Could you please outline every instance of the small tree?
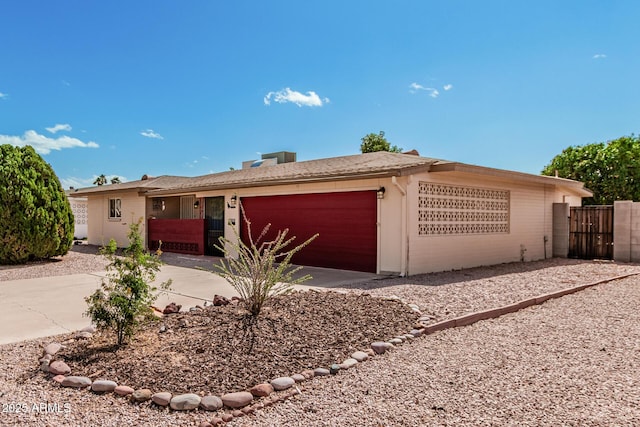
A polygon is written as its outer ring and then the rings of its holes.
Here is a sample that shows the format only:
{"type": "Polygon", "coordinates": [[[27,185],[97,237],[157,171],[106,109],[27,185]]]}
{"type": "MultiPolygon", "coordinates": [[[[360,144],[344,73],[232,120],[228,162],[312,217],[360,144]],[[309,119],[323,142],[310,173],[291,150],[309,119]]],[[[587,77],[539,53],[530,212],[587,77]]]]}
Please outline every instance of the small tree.
{"type": "Polygon", "coordinates": [[[93,183],[95,185],[101,186],[107,183],[107,179],[105,175],[103,174],[102,174],[96,178],[93,183]]]}
{"type": "MultiPolygon", "coordinates": [[[[161,254],[160,248],[155,254],[150,254],[144,249],[139,229],[142,220],[131,224],[128,236],[130,244],[128,248],[124,249],[124,256],[116,256],[117,246],[115,240],[111,239],[108,245],[101,249],[101,253],[109,259],[110,263],[107,267],[107,277],[93,294],[85,299],[89,307],[85,314],[92,319],[98,328],[107,329],[113,329],[116,333],[118,346],[122,345],[125,341],[133,335],[141,319],[146,315],[151,314],[151,306],[157,298],[157,288],[148,284],[153,281],[162,263],[159,258],[161,254]]],[[[160,288],[164,291],[168,290],[172,280],[170,280],[161,284],[160,288]]]]}
{"type": "Polygon", "coordinates": [[[243,219],[247,225],[249,244],[245,244],[241,239],[237,229],[233,228],[235,241],[220,237],[220,246],[215,246],[228,258],[214,265],[216,273],[228,281],[240,295],[251,315],[255,317],[259,314],[263,305],[270,297],[291,292],[294,286],[310,279],[311,275],[305,275],[298,278],[293,277],[302,267],[295,267],[291,265],[292,256],[301,250],[319,236],[316,234],[301,244],[290,248],[296,237],[288,237],[289,229],[279,230],[274,240],[264,241],[271,224],[266,225],[257,239],[253,239],[251,231],[251,223],[243,214],[243,219]],[[232,257],[232,251],[237,253],[237,258],[232,257]]]}
{"type": "Polygon", "coordinates": [[[119,177],[115,176],[116,177],[111,178],[110,183],[113,184],[117,184],[121,183],[121,181],[119,177]]]}
{"type": "Polygon", "coordinates": [[[385,137],[385,132],[380,130],[379,134],[371,133],[365,136],[361,140],[361,153],[367,153],[381,151],[399,153],[403,150],[395,145],[392,146],[389,141],[385,137]]]}

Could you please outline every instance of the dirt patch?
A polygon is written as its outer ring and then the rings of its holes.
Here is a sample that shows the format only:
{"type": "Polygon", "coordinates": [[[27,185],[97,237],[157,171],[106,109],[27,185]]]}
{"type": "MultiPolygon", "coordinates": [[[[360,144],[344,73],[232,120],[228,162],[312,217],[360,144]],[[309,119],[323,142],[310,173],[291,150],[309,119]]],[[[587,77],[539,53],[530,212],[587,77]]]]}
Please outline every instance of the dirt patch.
{"type": "Polygon", "coordinates": [[[372,341],[390,339],[399,334],[407,333],[415,323],[417,315],[403,303],[376,298],[366,294],[352,294],[307,291],[274,298],[267,302],[260,315],[252,321],[241,306],[206,307],[202,310],[165,316],[160,322],[145,325],[129,344],[118,349],[113,346],[115,340],[112,334],[102,333],[87,341],[76,341],[58,354],[71,368],[73,374],[108,379],[136,388],[150,388],[153,392],[168,391],[173,393],[198,392],[217,394],[245,390],[263,381],[341,362],[355,351],[368,348],[372,341]]]}

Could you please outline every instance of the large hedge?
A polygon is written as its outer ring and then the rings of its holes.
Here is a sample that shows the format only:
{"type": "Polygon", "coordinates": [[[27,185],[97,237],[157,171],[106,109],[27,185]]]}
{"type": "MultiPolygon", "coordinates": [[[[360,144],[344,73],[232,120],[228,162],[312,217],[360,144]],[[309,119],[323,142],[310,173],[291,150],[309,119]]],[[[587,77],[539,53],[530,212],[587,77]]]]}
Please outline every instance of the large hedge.
{"type": "Polygon", "coordinates": [[[66,254],[73,243],[74,217],[68,200],[57,177],[49,164],[29,146],[17,147],[6,144],[0,146],[0,264],[16,264],[25,263],[31,260],[43,259],[66,254]]]}

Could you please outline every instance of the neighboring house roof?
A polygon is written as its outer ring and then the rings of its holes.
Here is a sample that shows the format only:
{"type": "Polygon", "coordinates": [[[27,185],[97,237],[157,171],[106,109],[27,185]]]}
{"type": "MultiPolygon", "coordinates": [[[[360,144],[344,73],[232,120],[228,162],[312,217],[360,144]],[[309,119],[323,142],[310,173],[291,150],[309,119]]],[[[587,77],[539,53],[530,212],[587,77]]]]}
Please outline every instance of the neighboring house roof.
{"type": "Polygon", "coordinates": [[[456,172],[478,174],[500,178],[566,187],[584,197],[592,196],[591,192],[585,189],[581,182],[565,179],[490,168],[418,156],[414,154],[382,152],[377,152],[296,162],[284,163],[268,166],[235,170],[194,177],[163,176],[118,184],[112,184],[76,190],[77,195],[101,194],[131,190],[136,190],[149,196],[192,193],[198,191],[278,185],[296,183],[329,181],[400,176],[423,172],[456,172]]]}
{"type": "Polygon", "coordinates": [[[69,197],[114,193],[125,191],[137,191],[142,192],[155,189],[171,188],[191,178],[165,175],[158,177],[151,177],[139,180],[113,184],[106,184],[93,187],[89,187],[71,190],[67,193],[69,197]]]}

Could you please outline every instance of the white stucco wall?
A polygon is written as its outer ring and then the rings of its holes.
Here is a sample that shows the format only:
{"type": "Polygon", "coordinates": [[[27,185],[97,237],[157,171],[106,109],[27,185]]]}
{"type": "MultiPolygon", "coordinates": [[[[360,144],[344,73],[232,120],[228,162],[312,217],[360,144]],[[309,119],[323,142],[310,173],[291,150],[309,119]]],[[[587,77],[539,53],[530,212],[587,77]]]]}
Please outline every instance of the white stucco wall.
{"type": "MultiPolygon", "coordinates": [[[[485,178],[481,176],[450,172],[444,173],[428,173],[412,176],[408,188],[409,212],[409,266],[408,271],[409,275],[431,272],[444,271],[510,262],[537,260],[552,256],[552,202],[563,202],[563,192],[549,185],[485,178]],[[509,232],[503,233],[445,235],[419,235],[418,224],[418,215],[419,181],[485,189],[509,191],[509,232]]],[[[566,203],[579,204],[580,198],[576,196],[564,196],[566,203]]]]}
{"type": "Polygon", "coordinates": [[[146,243],[146,231],[145,198],[138,195],[137,191],[133,191],[110,195],[102,195],[89,197],[88,207],[89,215],[91,219],[88,229],[88,243],[101,246],[107,244],[112,238],[115,239],[119,247],[126,247],[129,243],[127,236],[130,224],[142,219],[140,231],[146,243]],[[120,219],[108,219],[109,198],[121,198],[121,210],[122,214],[120,219]],[[94,217],[98,220],[93,221],[94,217]]]}

